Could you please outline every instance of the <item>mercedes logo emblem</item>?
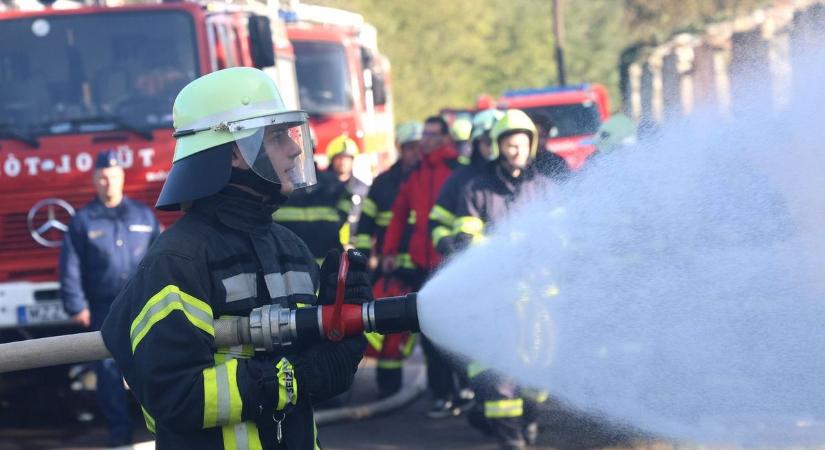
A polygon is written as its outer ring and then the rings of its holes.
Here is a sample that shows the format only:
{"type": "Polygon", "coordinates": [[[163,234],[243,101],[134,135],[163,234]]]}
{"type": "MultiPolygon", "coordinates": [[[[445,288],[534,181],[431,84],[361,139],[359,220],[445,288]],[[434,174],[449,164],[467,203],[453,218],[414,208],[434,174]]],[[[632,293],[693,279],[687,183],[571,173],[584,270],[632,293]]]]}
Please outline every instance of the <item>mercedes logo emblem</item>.
{"type": "Polygon", "coordinates": [[[42,246],[53,248],[61,245],[62,239],[47,239],[46,234],[51,230],[57,230],[61,232],[61,237],[68,229],[68,221],[75,213],[74,208],[67,202],[61,199],[50,198],[37,202],[29,211],[27,217],[28,228],[33,239],[42,246]]]}

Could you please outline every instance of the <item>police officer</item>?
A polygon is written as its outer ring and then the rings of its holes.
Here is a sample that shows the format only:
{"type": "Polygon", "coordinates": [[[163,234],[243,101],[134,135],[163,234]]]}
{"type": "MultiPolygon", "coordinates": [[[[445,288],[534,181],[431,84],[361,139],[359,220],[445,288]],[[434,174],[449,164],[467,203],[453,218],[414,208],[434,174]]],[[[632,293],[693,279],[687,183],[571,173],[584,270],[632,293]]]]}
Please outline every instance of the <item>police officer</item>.
{"type": "MultiPolygon", "coordinates": [[[[177,95],[173,110],[176,144],[174,162],[155,207],[164,210],[184,209],[185,215],[159,238],[126,288],[115,301],[102,330],[104,342],[117,361],[143,410],[147,425],[156,435],[157,449],[270,449],[311,450],[319,447],[312,405],[345,391],[350,385],[366,345],[363,336],[313,345],[294,344],[288,351],[262,352],[250,347],[215,347],[214,320],[224,316],[247,316],[253,308],[268,304],[288,306],[334,302],[339,252],[332,251],[319,271],[307,246],[288,230],[272,221],[272,214],[293,191],[316,183],[306,112],[286,109],[274,81],[259,69],[236,67],[215,72],[192,81],[177,95]]],[[[344,299],[349,303],[372,300],[365,258],[353,251],[344,299]]]]}
{"type": "MultiPolygon", "coordinates": [[[[130,277],[134,274],[140,261],[151,244],[159,234],[159,225],[152,211],[146,206],[123,196],[124,172],[118,161],[116,151],[107,150],[98,154],[93,175],[96,197],[74,216],[64,237],[60,260],[60,292],[65,310],[76,324],[92,330],[98,330],[109,311],[111,303],[130,277]]],[[[131,442],[132,423],[129,417],[127,395],[122,382],[122,375],[112,359],[96,362],[98,404],[108,423],[111,445],[122,445],[131,442]]]]}

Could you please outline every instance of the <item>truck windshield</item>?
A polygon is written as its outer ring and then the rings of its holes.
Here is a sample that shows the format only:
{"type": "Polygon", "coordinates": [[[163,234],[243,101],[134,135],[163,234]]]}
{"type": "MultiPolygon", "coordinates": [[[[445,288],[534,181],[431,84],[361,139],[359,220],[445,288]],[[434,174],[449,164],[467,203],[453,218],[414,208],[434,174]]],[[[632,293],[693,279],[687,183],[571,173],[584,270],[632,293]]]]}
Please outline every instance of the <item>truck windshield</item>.
{"type": "Polygon", "coordinates": [[[588,135],[595,134],[601,124],[601,120],[597,105],[593,102],[588,101],[582,103],[557,105],[527,108],[520,108],[531,117],[544,116],[548,118],[556,129],[558,133],[555,137],[564,137],[588,135]]]}
{"type": "Polygon", "coordinates": [[[198,75],[197,53],[194,41],[194,24],[187,14],[177,11],[141,12],[46,16],[0,21],[0,114],[0,122],[8,135],[31,136],[126,129],[136,132],[171,126],[172,103],[179,90],[198,75]]]}
{"type": "Polygon", "coordinates": [[[302,108],[310,114],[319,114],[348,111],[352,108],[352,98],[346,58],[343,47],[338,44],[326,42],[302,41],[297,41],[293,43],[296,56],[296,70],[299,88],[299,95],[302,108]]]}

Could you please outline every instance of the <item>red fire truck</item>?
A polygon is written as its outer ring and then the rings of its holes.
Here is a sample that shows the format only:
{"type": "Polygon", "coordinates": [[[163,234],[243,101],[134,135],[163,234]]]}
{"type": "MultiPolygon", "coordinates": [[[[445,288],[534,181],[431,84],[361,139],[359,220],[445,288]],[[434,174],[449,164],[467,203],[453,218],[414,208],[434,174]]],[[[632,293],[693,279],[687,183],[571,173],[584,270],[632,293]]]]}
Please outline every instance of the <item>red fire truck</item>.
{"type": "MultiPolygon", "coordinates": [[[[69,9],[9,10],[0,14],[0,199],[0,341],[52,333],[50,326],[66,322],[57,293],[57,261],[62,235],[73,212],[94,197],[91,173],[96,152],[115,147],[126,170],[126,195],[152,206],[170,167],[174,147],[171,111],[173,100],[183,86],[200,75],[231,66],[258,66],[278,81],[286,103],[297,108],[298,102],[293,50],[286,36],[285,23],[265,6],[183,2],[115,6],[83,6],[69,9]]],[[[176,218],[165,214],[160,219],[167,225],[176,218]]]]}
{"type": "Polygon", "coordinates": [[[356,170],[371,171],[388,166],[394,155],[394,131],[389,60],[378,51],[376,29],[365,22],[361,15],[333,8],[299,4],[294,15],[289,16],[288,35],[295,51],[300,103],[309,114],[317,142],[316,148],[318,165],[325,166],[324,152],[330,140],[345,133],[356,142],[363,153],[356,160],[356,170]]]}
{"type": "Polygon", "coordinates": [[[601,124],[609,115],[608,93],[604,86],[597,84],[584,84],[572,86],[539,88],[507,91],[499,98],[500,108],[513,108],[522,110],[535,119],[542,116],[552,124],[551,134],[548,143],[552,151],[565,159],[569,167],[574,170],[581,168],[589,155],[596,150],[591,140],[601,124]]]}

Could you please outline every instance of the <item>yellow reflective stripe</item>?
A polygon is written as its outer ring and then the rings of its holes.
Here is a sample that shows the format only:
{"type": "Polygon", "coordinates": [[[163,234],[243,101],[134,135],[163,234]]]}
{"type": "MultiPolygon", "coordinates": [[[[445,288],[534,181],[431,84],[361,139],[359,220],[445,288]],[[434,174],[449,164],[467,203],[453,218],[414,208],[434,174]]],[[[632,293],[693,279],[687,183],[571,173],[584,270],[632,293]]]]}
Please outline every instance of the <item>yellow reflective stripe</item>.
{"type": "Polygon", "coordinates": [[[399,253],[395,259],[396,267],[404,269],[415,269],[415,265],[412,261],[410,253],[399,253]]]}
{"type": "Polygon", "coordinates": [[[523,414],[523,400],[519,398],[517,399],[510,399],[494,401],[488,401],[484,402],[484,416],[487,418],[508,418],[521,417],[523,414]]]}
{"type": "Polygon", "coordinates": [[[383,211],[379,212],[378,211],[375,221],[378,226],[384,227],[388,226],[392,218],[392,211],[383,211]]]}
{"type": "MultiPolygon", "coordinates": [[[[225,359],[222,361],[215,361],[218,362],[223,362],[230,359],[248,359],[254,356],[254,349],[252,345],[241,345],[243,346],[222,347],[218,347],[215,355],[216,359],[219,355],[225,359]]],[[[225,318],[228,316],[222,316],[219,318],[225,318]]]]}
{"type": "Polygon", "coordinates": [[[483,372],[487,370],[486,366],[476,362],[472,362],[467,365],[467,375],[469,378],[473,378],[477,376],[483,372]]]}
{"type": "Polygon", "coordinates": [[[536,403],[544,403],[549,398],[549,394],[547,391],[528,388],[521,388],[521,395],[527,399],[536,403]]]}
{"type": "Polygon", "coordinates": [[[402,366],[402,360],[379,360],[377,363],[377,367],[381,369],[400,369],[402,366]]]}
{"type": "Polygon", "coordinates": [[[316,424],[314,417],[313,419],[313,435],[314,449],[312,450],[321,450],[321,448],[318,440],[317,423],[316,424]]]}
{"type": "Polygon", "coordinates": [[[434,228],[431,234],[432,240],[434,245],[437,246],[440,240],[451,235],[450,229],[443,225],[439,225],[434,228]]]}
{"type": "Polygon", "coordinates": [[[329,207],[282,207],[273,213],[273,219],[278,222],[317,222],[322,221],[333,222],[337,222],[341,221],[341,216],[335,208],[329,207]]]}
{"type": "Polygon", "coordinates": [[[362,205],[362,213],[374,219],[377,213],[378,209],[376,203],[372,199],[368,197],[364,201],[362,205]]]}
{"type": "Polygon", "coordinates": [[[374,332],[364,332],[364,336],[365,336],[370,346],[372,346],[375,350],[380,351],[383,346],[384,335],[374,332]]]}
{"type": "Polygon", "coordinates": [[[177,310],[182,312],[193,325],[214,337],[213,316],[211,307],[206,303],[182,291],[176,286],[169,284],[149,299],[132,323],[130,329],[130,335],[133,354],[138,345],[156,323],[168,316],[171,312],[177,310]]]}
{"type": "Polygon", "coordinates": [[[203,427],[207,428],[232,424],[240,422],[243,403],[240,394],[237,381],[237,360],[232,359],[225,363],[203,369],[204,399],[204,414],[203,427]]]}
{"type": "Polygon", "coordinates": [[[460,232],[472,235],[473,236],[481,235],[483,233],[484,223],[480,218],[469,216],[463,216],[461,217],[457,217],[453,224],[453,232],[456,233],[460,232]]]}
{"type": "Polygon", "coordinates": [[[315,260],[318,266],[321,266],[323,262],[325,259],[325,257],[318,257],[320,258],[315,258],[315,260]]]}
{"type": "Polygon", "coordinates": [[[154,434],[156,431],[155,425],[155,421],[154,419],[145,408],[141,405],[141,409],[144,419],[146,425],[148,430],[149,431],[154,434]]]}
{"type": "Polygon", "coordinates": [[[407,340],[402,350],[402,355],[407,357],[411,354],[414,349],[415,345],[417,341],[418,333],[412,333],[407,340]]]}
{"type": "Polygon", "coordinates": [[[417,219],[416,220],[417,215],[415,210],[411,210],[407,221],[408,224],[413,225],[415,224],[417,219]]]}
{"type": "Polygon", "coordinates": [[[361,233],[356,235],[354,241],[354,245],[357,249],[368,250],[372,249],[372,240],[370,235],[365,233],[361,233]]]}
{"type": "Polygon", "coordinates": [[[353,207],[353,203],[352,200],[347,198],[348,199],[342,199],[338,201],[337,206],[338,210],[346,214],[349,214],[353,207]]]}
{"type": "Polygon", "coordinates": [[[339,230],[339,241],[341,245],[345,247],[349,244],[350,238],[350,233],[351,227],[349,222],[345,222],[339,230]]]}
{"type": "Polygon", "coordinates": [[[436,204],[431,211],[429,216],[429,220],[432,220],[447,226],[451,226],[455,220],[455,215],[445,208],[440,205],[436,204]]]}
{"type": "Polygon", "coordinates": [[[281,411],[286,408],[287,404],[296,405],[298,397],[298,390],[297,381],[294,376],[294,369],[290,361],[283,357],[277,364],[278,373],[277,377],[278,381],[278,402],[275,410],[281,411]]]}
{"type": "Polygon", "coordinates": [[[262,450],[262,446],[257,426],[252,422],[243,422],[232,425],[227,425],[222,428],[222,434],[224,450],[262,450]]]}

